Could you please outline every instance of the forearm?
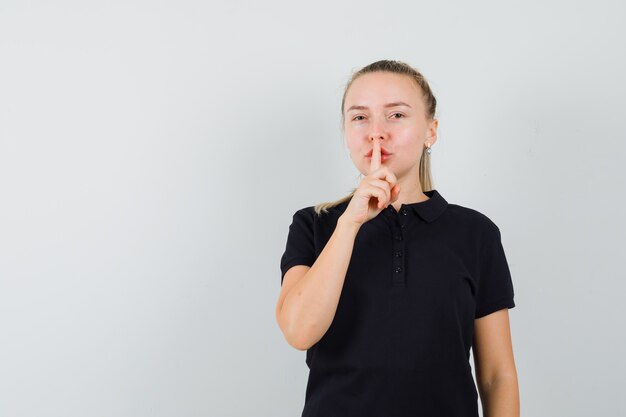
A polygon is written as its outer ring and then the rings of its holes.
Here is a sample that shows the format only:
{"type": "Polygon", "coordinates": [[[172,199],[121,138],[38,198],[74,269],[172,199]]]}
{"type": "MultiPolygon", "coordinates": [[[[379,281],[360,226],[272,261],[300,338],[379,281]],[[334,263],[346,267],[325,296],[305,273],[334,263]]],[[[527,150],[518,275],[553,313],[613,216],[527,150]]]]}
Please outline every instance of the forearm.
{"type": "Polygon", "coordinates": [[[520,417],[520,406],[518,380],[516,374],[506,376],[502,376],[494,379],[494,381],[479,388],[484,417],[520,417]]]}
{"type": "Polygon", "coordinates": [[[338,304],[348,266],[351,258],[355,239],[359,228],[352,224],[342,222],[340,218],[332,235],[316,260],[308,271],[288,293],[281,308],[281,314],[286,324],[286,336],[291,340],[290,344],[303,350],[307,349],[321,339],[332,323],[338,304]]]}

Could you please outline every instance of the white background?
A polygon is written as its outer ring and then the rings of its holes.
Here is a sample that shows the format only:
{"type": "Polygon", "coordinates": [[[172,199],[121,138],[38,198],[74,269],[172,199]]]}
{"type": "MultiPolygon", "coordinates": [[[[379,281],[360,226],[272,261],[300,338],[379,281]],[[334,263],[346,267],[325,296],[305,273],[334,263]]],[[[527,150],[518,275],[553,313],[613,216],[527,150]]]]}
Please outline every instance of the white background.
{"type": "Polygon", "coordinates": [[[435,186],[449,202],[477,209],[491,218],[500,228],[515,287],[517,305],[510,313],[523,416],[623,416],[625,316],[620,306],[624,293],[625,107],[624,4],[617,1],[456,2],[308,2],[100,1],[1,1],[0,8],[0,416],[131,416],[296,416],[302,411],[307,375],[304,353],[287,345],[273,315],[280,288],[279,264],[292,214],[299,208],[342,197],[355,185],[358,172],[350,160],[339,129],[341,96],[352,71],[380,59],[401,59],[425,73],[438,100],[439,136],[432,155],[435,186]]]}

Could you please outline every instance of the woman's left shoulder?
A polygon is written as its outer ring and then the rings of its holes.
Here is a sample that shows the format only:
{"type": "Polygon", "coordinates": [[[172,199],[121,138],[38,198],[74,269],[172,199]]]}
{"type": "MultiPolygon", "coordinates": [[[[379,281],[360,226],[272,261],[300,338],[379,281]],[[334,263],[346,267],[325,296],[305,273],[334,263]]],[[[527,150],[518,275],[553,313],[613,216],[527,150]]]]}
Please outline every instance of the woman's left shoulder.
{"type": "Polygon", "coordinates": [[[499,230],[499,229],[495,222],[487,215],[482,211],[470,207],[452,203],[449,203],[447,208],[448,214],[452,221],[456,222],[460,225],[474,229],[478,229],[487,232],[494,232],[499,230]]]}

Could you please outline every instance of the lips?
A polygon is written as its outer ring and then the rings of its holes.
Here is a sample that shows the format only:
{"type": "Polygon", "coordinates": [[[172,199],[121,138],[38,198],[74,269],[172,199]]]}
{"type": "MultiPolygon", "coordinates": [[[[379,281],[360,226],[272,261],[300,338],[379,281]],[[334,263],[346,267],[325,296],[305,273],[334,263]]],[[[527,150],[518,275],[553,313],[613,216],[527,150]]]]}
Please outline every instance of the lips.
{"type": "MultiPolygon", "coordinates": [[[[392,155],[390,154],[382,154],[381,157],[381,162],[384,162],[388,160],[392,155]]],[[[372,156],[366,156],[367,160],[371,161],[372,156]]]]}
{"type": "MultiPolygon", "coordinates": [[[[391,155],[391,153],[385,149],[383,148],[381,148],[381,154],[384,155],[391,155]]],[[[364,156],[367,157],[371,157],[373,152],[373,149],[372,149],[364,156]]]]}

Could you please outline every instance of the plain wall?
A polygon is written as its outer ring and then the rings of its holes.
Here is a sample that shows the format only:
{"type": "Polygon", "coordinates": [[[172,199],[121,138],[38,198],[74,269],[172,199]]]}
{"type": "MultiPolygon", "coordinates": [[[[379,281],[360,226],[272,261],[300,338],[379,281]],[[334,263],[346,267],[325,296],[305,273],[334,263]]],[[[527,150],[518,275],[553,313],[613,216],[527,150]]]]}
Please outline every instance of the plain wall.
{"type": "Polygon", "coordinates": [[[299,208],[342,197],[356,185],[357,174],[339,131],[341,95],[351,72],[378,59],[400,59],[423,71],[438,99],[439,137],[432,154],[435,186],[449,202],[480,210],[499,226],[513,278],[517,306],[509,312],[524,417],[625,415],[624,314],[620,306],[626,289],[623,257],[626,130],[623,115],[625,107],[624,4],[616,1],[572,2],[301,2],[107,1],[3,1],[0,5],[0,411],[2,417],[297,416],[302,410],[308,373],[304,353],[287,345],[273,315],[280,288],[279,264],[292,215],[299,208]]]}

